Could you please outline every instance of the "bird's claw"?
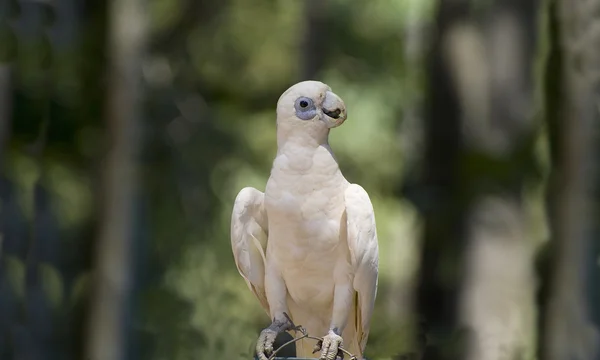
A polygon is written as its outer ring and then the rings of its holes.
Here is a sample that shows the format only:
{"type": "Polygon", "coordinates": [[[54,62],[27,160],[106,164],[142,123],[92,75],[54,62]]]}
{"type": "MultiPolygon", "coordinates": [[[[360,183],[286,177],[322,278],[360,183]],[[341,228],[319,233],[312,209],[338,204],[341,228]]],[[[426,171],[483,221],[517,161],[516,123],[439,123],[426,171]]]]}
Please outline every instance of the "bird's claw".
{"type": "Polygon", "coordinates": [[[337,334],[331,329],[328,334],[323,338],[323,341],[319,341],[315,347],[313,353],[321,351],[320,360],[343,360],[344,354],[341,349],[343,346],[343,340],[341,336],[337,334]]]}
{"type": "Polygon", "coordinates": [[[283,315],[285,316],[286,320],[278,320],[274,319],[271,325],[263,330],[261,332],[257,342],[256,349],[257,355],[260,360],[269,360],[269,358],[274,352],[273,346],[275,342],[276,338],[278,334],[295,327],[289,316],[284,311],[283,315]]]}
{"type": "Polygon", "coordinates": [[[314,347],[312,352],[313,354],[317,352],[321,351],[323,342],[322,340],[318,340],[315,346],[314,347]]]}
{"type": "Polygon", "coordinates": [[[286,312],[283,313],[290,325],[289,326],[289,330],[298,331],[300,331],[304,335],[306,334],[306,330],[300,325],[296,326],[292,320],[286,312]]]}
{"type": "Polygon", "coordinates": [[[265,328],[267,329],[262,330],[258,339],[256,347],[257,357],[258,355],[259,360],[268,360],[268,356],[272,355],[273,349],[273,345],[278,334],[278,332],[270,328],[265,328]]]}
{"type": "MultiPolygon", "coordinates": [[[[322,350],[322,346],[323,342],[322,340],[319,340],[313,349],[312,354],[316,353],[322,350]]],[[[338,351],[336,355],[336,360],[343,360],[344,356],[344,352],[340,349],[338,349],[338,351]]]]}

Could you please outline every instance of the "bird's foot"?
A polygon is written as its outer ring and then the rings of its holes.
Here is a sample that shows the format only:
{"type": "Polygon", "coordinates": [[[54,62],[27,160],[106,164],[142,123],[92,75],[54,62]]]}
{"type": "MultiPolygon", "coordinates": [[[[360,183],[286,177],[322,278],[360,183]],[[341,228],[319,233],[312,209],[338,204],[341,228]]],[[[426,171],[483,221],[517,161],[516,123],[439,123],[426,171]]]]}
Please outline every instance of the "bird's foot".
{"type": "Polygon", "coordinates": [[[321,351],[320,360],[343,360],[343,353],[340,348],[343,347],[343,341],[342,337],[333,330],[330,330],[328,334],[324,337],[322,343],[320,340],[315,347],[313,353],[321,351]]]}
{"type": "Polygon", "coordinates": [[[269,355],[273,352],[273,344],[277,336],[278,332],[268,327],[261,331],[259,338],[257,343],[256,350],[259,360],[267,360],[269,355]]]}
{"type": "MultiPolygon", "coordinates": [[[[261,331],[260,335],[257,342],[256,349],[257,355],[260,360],[268,360],[268,357],[274,352],[273,345],[278,334],[291,328],[294,325],[288,320],[274,320],[270,326],[261,331]]],[[[288,318],[286,314],[286,318],[288,318]]]]}

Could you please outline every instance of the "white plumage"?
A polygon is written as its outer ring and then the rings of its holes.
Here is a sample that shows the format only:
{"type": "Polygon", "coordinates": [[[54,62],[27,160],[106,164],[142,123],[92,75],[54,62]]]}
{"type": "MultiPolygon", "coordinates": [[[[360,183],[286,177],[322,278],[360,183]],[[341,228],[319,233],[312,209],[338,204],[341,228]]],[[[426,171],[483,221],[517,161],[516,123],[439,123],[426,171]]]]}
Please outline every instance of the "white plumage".
{"type": "MultiPolygon", "coordinates": [[[[360,358],[365,350],[377,288],[378,274],[378,246],[374,211],[368,195],[361,186],[349,183],[342,174],[328,142],[329,129],[340,125],[347,119],[344,102],[325,84],[315,81],[304,81],[293,86],[283,93],[277,104],[277,134],[278,150],[264,193],[248,186],[239,192],[234,203],[231,222],[231,242],[236,265],[240,273],[274,323],[262,332],[257,345],[258,356],[264,359],[263,351],[269,352],[276,332],[289,325],[283,313],[288,313],[294,323],[304,326],[312,336],[325,336],[321,358],[334,359],[343,337],[343,347],[360,358]]],[[[314,340],[302,340],[297,345],[297,357],[313,357],[314,340]]]]}

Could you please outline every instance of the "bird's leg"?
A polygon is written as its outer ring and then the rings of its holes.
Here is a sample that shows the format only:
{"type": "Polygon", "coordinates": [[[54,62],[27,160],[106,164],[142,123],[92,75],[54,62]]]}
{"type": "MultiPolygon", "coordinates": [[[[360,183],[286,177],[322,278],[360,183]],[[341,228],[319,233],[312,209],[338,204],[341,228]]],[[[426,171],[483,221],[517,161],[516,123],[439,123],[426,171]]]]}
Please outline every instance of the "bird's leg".
{"type": "Polygon", "coordinates": [[[347,323],[350,310],[353,305],[353,298],[354,290],[351,284],[343,284],[335,286],[333,307],[332,316],[330,324],[330,329],[327,335],[324,336],[322,343],[317,345],[315,352],[320,350],[321,354],[320,359],[325,360],[330,360],[343,359],[343,352],[338,348],[343,347],[342,333],[347,323]]]}
{"type": "Polygon", "coordinates": [[[287,289],[278,269],[268,263],[265,276],[265,288],[266,296],[270,306],[270,310],[272,319],[272,323],[268,327],[261,331],[256,347],[256,350],[259,360],[268,360],[268,356],[273,352],[273,344],[278,334],[285,331],[292,329],[294,325],[290,320],[286,301],[287,293],[287,289]]]}

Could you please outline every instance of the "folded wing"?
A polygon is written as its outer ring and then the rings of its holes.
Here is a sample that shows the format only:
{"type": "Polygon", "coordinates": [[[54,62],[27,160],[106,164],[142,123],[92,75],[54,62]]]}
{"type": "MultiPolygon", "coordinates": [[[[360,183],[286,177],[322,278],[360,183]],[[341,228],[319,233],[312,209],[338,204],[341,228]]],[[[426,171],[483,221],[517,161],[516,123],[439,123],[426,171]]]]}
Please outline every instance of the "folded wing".
{"type": "Polygon", "coordinates": [[[264,205],[264,193],[252,187],[246,187],[239,192],[235,200],[231,220],[231,244],[235,262],[238,270],[250,289],[258,299],[261,305],[268,315],[270,314],[269,307],[265,293],[264,278],[265,280],[265,266],[266,260],[265,256],[268,237],[267,226],[267,218],[264,205]]]}
{"type": "Polygon", "coordinates": [[[360,185],[350,184],[345,193],[346,216],[347,226],[347,240],[351,255],[351,260],[355,271],[354,286],[357,301],[356,308],[356,331],[358,342],[363,353],[367,342],[377,289],[378,279],[378,243],[374,211],[368,194],[360,185]]]}

